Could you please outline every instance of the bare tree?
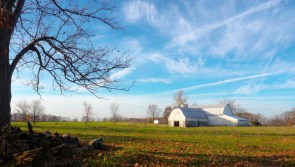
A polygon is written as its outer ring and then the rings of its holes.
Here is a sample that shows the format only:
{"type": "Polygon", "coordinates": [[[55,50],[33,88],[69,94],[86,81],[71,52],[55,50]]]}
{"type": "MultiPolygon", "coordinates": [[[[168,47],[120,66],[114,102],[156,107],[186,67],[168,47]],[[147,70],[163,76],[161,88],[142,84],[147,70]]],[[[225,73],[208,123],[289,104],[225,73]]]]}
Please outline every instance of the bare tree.
{"type": "Polygon", "coordinates": [[[128,90],[130,85],[121,82],[110,76],[113,72],[130,67],[129,66],[131,59],[115,49],[106,47],[94,48],[92,41],[96,31],[96,26],[89,26],[94,23],[107,26],[115,30],[120,28],[114,19],[111,15],[115,7],[111,2],[107,1],[86,0],[84,1],[63,1],[51,0],[47,1],[31,0],[0,0],[0,95],[0,128],[10,124],[10,119],[11,109],[10,105],[11,99],[11,85],[13,73],[17,72],[17,76],[23,76],[18,73],[26,68],[30,68],[32,73],[33,78],[26,78],[29,82],[25,83],[31,86],[38,94],[42,88],[42,76],[51,77],[53,88],[59,90],[62,95],[66,91],[78,90],[71,87],[75,86],[82,87],[98,97],[97,91],[100,87],[109,90],[128,90]]]}
{"type": "Polygon", "coordinates": [[[108,122],[110,120],[108,118],[104,117],[102,120],[102,122],[108,122]]]}
{"type": "Polygon", "coordinates": [[[259,114],[254,118],[258,118],[260,119],[262,124],[264,125],[275,126],[294,126],[295,124],[295,108],[294,108],[290,110],[282,113],[282,114],[275,115],[271,117],[264,117],[263,115],[259,114]]]}
{"type": "Polygon", "coordinates": [[[119,104],[115,103],[112,103],[110,107],[111,111],[111,119],[114,124],[115,124],[115,122],[119,121],[121,117],[121,115],[119,113],[119,104]]]}
{"type": "Polygon", "coordinates": [[[292,109],[292,110],[284,112],[280,115],[280,117],[282,121],[285,126],[294,126],[295,124],[295,108],[292,109]]]}
{"type": "Polygon", "coordinates": [[[219,103],[224,105],[228,104],[230,107],[233,113],[235,114],[240,111],[238,110],[241,109],[239,110],[243,110],[243,109],[239,107],[236,103],[236,100],[234,99],[224,99],[219,102],[219,103]]]}
{"type": "Polygon", "coordinates": [[[148,116],[152,118],[153,122],[155,119],[155,118],[159,116],[161,111],[158,107],[158,106],[154,104],[150,104],[148,107],[147,112],[148,116]]]}
{"type": "Polygon", "coordinates": [[[263,116],[261,114],[257,114],[251,113],[244,109],[243,110],[239,110],[241,111],[235,113],[235,115],[240,117],[248,119],[250,124],[258,126],[259,125],[261,125],[261,120],[263,116]]]}
{"type": "Polygon", "coordinates": [[[70,120],[73,122],[78,122],[78,118],[74,118],[70,120]]]}
{"type": "Polygon", "coordinates": [[[38,119],[39,121],[43,113],[44,110],[45,112],[45,108],[42,104],[42,102],[39,98],[39,100],[34,100],[32,101],[30,106],[30,110],[32,114],[32,120],[35,125],[35,123],[38,119]]]}
{"type": "Polygon", "coordinates": [[[22,114],[19,112],[15,113],[14,112],[11,116],[11,120],[17,122],[23,121],[22,120],[22,114]]]}
{"type": "Polygon", "coordinates": [[[186,104],[187,101],[187,97],[184,96],[184,91],[183,90],[179,90],[174,96],[175,107],[180,107],[186,104]]]}
{"type": "Polygon", "coordinates": [[[99,117],[97,117],[96,120],[96,122],[101,122],[101,118],[99,117]]]}
{"type": "Polygon", "coordinates": [[[39,119],[40,121],[42,113],[45,109],[46,108],[42,105],[42,101],[40,100],[34,100],[30,103],[29,103],[25,100],[21,101],[19,101],[16,105],[16,112],[21,115],[21,120],[23,121],[27,121],[31,119],[32,119],[33,123],[34,123],[39,119]]]}
{"type": "Polygon", "coordinates": [[[268,120],[267,124],[273,126],[284,126],[285,124],[285,122],[283,120],[281,115],[276,115],[272,117],[268,119],[268,120]]]}
{"type": "Polygon", "coordinates": [[[30,112],[31,108],[31,107],[27,101],[25,100],[17,102],[16,107],[17,114],[18,113],[20,113],[22,118],[20,119],[23,121],[27,121],[27,118],[30,112]]]}
{"type": "Polygon", "coordinates": [[[82,119],[85,123],[87,125],[88,122],[92,119],[93,113],[92,111],[93,109],[91,104],[84,101],[83,103],[84,111],[84,115],[82,119]]]}
{"type": "Polygon", "coordinates": [[[198,106],[198,105],[195,101],[193,104],[192,102],[191,108],[197,108],[198,106]]]}
{"type": "Polygon", "coordinates": [[[168,118],[172,110],[172,107],[170,106],[166,106],[162,116],[162,122],[166,124],[168,123],[168,118]]]}

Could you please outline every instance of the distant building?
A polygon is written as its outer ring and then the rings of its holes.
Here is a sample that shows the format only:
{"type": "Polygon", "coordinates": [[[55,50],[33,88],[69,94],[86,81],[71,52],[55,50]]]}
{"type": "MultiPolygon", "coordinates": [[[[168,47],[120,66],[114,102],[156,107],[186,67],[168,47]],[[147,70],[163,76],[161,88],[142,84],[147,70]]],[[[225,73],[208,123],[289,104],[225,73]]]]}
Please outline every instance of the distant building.
{"type": "Polygon", "coordinates": [[[187,106],[173,109],[170,114],[168,118],[168,122],[169,126],[180,127],[185,127],[206,126],[245,126],[249,125],[249,123],[248,119],[242,118],[234,115],[232,111],[232,110],[228,104],[224,104],[226,105],[217,105],[205,106],[198,108],[188,108],[187,106]]]}

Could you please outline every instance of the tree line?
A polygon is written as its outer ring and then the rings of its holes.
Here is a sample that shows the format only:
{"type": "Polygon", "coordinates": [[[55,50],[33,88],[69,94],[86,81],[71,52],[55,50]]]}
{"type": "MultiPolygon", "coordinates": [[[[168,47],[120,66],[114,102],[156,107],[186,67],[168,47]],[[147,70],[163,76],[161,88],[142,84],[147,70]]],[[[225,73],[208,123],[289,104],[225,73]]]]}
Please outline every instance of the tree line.
{"type": "MultiPolygon", "coordinates": [[[[162,124],[168,124],[168,118],[172,110],[176,107],[184,107],[187,103],[187,97],[185,96],[183,91],[178,91],[174,96],[173,101],[175,102],[171,105],[166,106],[162,111],[156,104],[149,104],[147,107],[146,114],[147,114],[146,118],[131,118],[123,117],[120,113],[120,105],[114,102],[110,104],[110,118],[94,118],[93,110],[94,109],[91,103],[84,102],[82,103],[84,111],[80,121],[85,122],[86,126],[88,122],[100,121],[107,122],[113,122],[114,125],[117,122],[129,122],[150,123],[154,123],[154,120],[158,120],[162,124]]],[[[271,117],[267,117],[259,113],[252,113],[248,111],[244,108],[237,104],[236,100],[232,99],[226,99],[219,102],[221,104],[228,104],[232,110],[234,115],[244,118],[248,119],[250,124],[256,126],[264,125],[267,126],[295,126],[295,108],[277,115],[271,117]]],[[[11,114],[11,121],[32,121],[33,123],[40,122],[74,121],[73,122],[78,121],[78,118],[74,118],[64,117],[54,115],[46,114],[45,109],[41,99],[37,100],[32,100],[30,103],[25,100],[19,101],[16,105],[16,113],[11,114]]],[[[194,108],[198,108],[197,102],[196,104],[195,102],[188,107],[194,108]]]]}
{"type": "Polygon", "coordinates": [[[42,100],[38,99],[39,100],[33,100],[30,102],[24,100],[17,102],[16,107],[16,112],[11,114],[11,121],[16,122],[20,122],[29,121],[34,123],[35,124],[37,122],[51,122],[70,121],[75,122],[79,120],[76,118],[64,117],[45,113],[46,108],[45,107],[43,104],[42,100]]]}

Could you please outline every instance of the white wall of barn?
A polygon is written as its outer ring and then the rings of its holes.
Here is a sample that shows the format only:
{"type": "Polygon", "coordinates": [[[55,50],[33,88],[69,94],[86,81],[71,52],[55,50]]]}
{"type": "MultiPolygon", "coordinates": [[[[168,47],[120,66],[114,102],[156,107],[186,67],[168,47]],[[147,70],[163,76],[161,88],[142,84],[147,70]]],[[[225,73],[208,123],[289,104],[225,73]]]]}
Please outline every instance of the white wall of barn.
{"type": "Polygon", "coordinates": [[[193,121],[195,122],[196,126],[204,126],[208,125],[208,119],[198,118],[186,118],[185,121],[187,123],[193,121]]]}
{"type": "Polygon", "coordinates": [[[177,108],[177,109],[172,110],[172,112],[171,112],[169,117],[168,120],[169,121],[179,120],[180,121],[185,121],[185,117],[181,110],[177,108]]]}
{"type": "Polygon", "coordinates": [[[238,123],[239,126],[249,126],[249,121],[247,120],[239,120],[238,123]]]}
{"type": "Polygon", "coordinates": [[[216,126],[236,126],[237,124],[237,119],[231,119],[225,116],[208,116],[209,121],[208,122],[209,125],[216,126]]]}
{"type": "Polygon", "coordinates": [[[172,110],[172,111],[169,116],[168,120],[169,126],[174,126],[174,121],[179,121],[179,127],[185,127],[185,117],[181,110],[177,108],[177,109],[172,110]]]}

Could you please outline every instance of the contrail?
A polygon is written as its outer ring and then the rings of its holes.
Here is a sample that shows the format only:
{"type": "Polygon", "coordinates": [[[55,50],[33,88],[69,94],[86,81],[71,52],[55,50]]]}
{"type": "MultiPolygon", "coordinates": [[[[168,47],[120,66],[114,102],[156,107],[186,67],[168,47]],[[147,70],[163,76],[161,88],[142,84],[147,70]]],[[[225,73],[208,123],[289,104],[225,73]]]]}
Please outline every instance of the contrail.
{"type": "Polygon", "coordinates": [[[274,73],[265,73],[254,75],[242,77],[230,79],[225,80],[221,81],[214,82],[210,83],[204,84],[188,87],[181,88],[177,89],[164,92],[162,93],[172,93],[176,92],[180,90],[188,91],[197,89],[207,87],[221,85],[223,84],[236,82],[240,81],[253,79],[265,77],[278,74],[278,72],[274,73]]]}

